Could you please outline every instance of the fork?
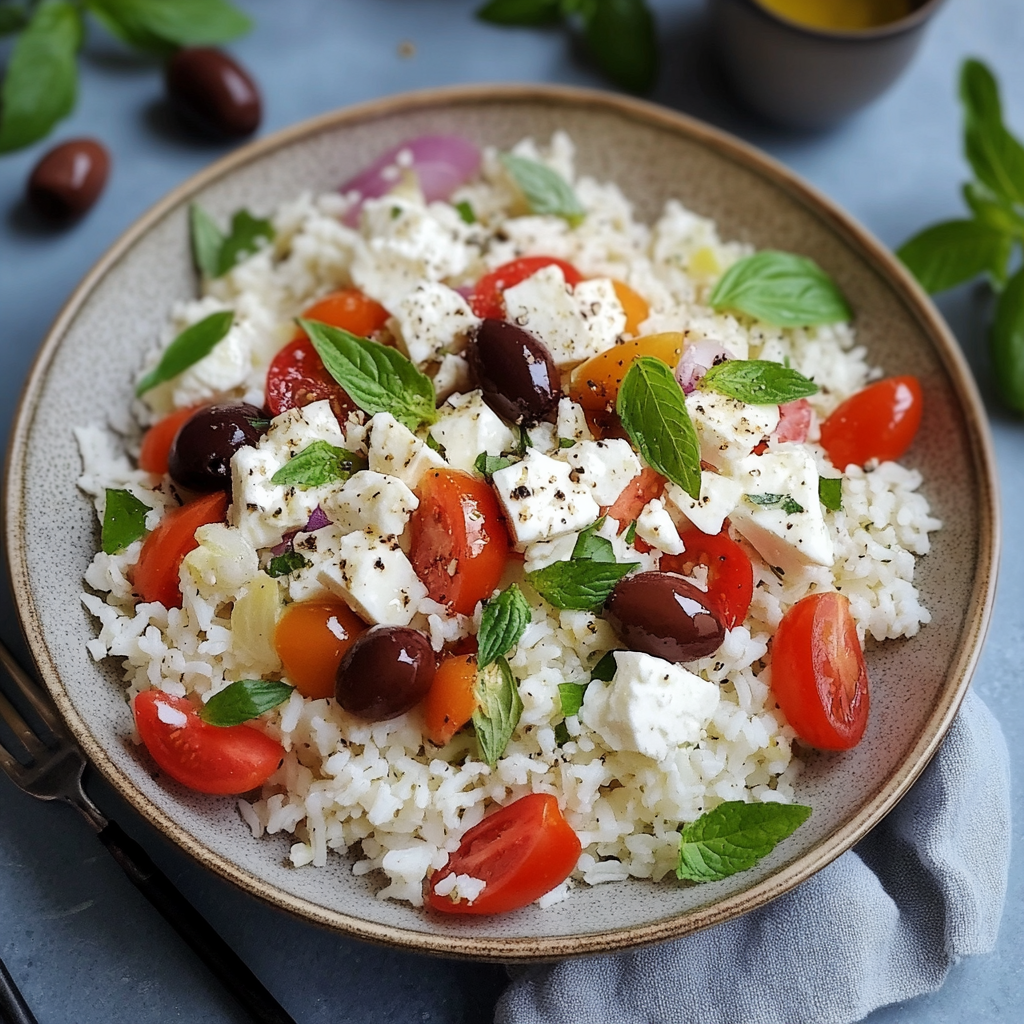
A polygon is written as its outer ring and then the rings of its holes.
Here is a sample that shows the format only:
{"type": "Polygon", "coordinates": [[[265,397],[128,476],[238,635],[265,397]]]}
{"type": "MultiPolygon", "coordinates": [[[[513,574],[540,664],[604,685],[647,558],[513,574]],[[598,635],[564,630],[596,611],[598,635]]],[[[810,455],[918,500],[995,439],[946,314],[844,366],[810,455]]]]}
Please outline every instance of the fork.
{"type": "Polygon", "coordinates": [[[258,1024],[296,1024],[293,1020],[228,944],[184,897],[144,851],[117,823],[106,818],[84,791],[82,780],[86,762],[85,756],[39,686],[26,674],[5,645],[0,641],[0,663],[52,737],[49,741],[41,739],[0,689],[0,716],[24,750],[24,759],[17,758],[0,743],[0,767],[26,793],[43,800],[61,800],[78,809],[136,888],[149,900],[258,1024]]]}

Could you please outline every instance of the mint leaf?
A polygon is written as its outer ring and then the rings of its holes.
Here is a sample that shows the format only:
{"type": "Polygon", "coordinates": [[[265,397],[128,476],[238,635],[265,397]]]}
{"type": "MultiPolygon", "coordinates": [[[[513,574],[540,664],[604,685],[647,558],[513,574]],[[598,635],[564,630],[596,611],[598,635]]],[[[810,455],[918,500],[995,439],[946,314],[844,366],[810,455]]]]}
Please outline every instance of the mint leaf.
{"type": "Polygon", "coordinates": [[[997,230],[1024,240],[1024,212],[992,193],[984,186],[977,182],[968,182],[963,187],[963,197],[977,220],[997,230]]]}
{"type": "Polygon", "coordinates": [[[936,224],[927,228],[907,241],[896,251],[896,255],[911,271],[925,290],[932,294],[945,290],[985,272],[990,273],[995,281],[1004,280],[1013,239],[1001,230],[978,220],[954,220],[936,224]]]}
{"type": "Polygon", "coordinates": [[[766,493],[767,494],[745,494],[746,499],[757,506],[768,508],[780,508],[788,515],[806,511],[791,495],[766,493]]]}
{"type": "Polygon", "coordinates": [[[500,160],[523,195],[533,214],[560,216],[575,227],[583,220],[586,212],[569,184],[555,171],[540,163],[509,153],[501,153],[500,160]]]}
{"type": "Polygon", "coordinates": [[[820,477],[818,485],[819,499],[822,505],[830,511],[842,511],[842,478],[834,478],[820,477]]]}
{"type": "Polygon", "coordinates": [[[774,250],[764,250],[733,264],[716,284],[708,301],[715,311],[729,310],[742,312],[767,323],[783,327],[808,326],[846,321],[852,319],[852,313],[844,297],[830,277],[811,259],[793,254],[774,250]]]}
{"type": "Polygon", "coordinates": [[[588,560],[598,562],[616,562],[614,550],[610,541],[603,537],[596,536],[596,533],[603,525],[607,517],[602,516],[601,518],[581,532],[578,537],[570,557],[574,560],[588,560]]]}
{"type": "Polygon", "coordinates": [[[271,484],[306,489],[344,481],[360,470],[366,468],[366,460],[360,455],[335,446],[324,440],[318,440],[313,442],[284,464],[271,478],[271,484]]]}
{"type": "Polygon", "coordinates": [[[658,54],[653,16],[644,0],[599,0],[589,18],[584,19],[584,32],[587,43],[601,68],[615,84],[629,91],[642,94],[650,91],[656,82],[658,71],[658,54]]]}
{"type": "Polygon", "coordinates": [[[816,394],[819,389],[815,383],[796,371],[782,364],[767,360],[727,360],[710,368],[697,384],[701,390],[716,392],[749,404],[762,405],[783,404],[816,394]]]}
{"type": "Polygon", "coordinates": [[[634,543],[636,536],[637,520],[632,520],[627,529],[624,538],[625,543],[631,545],[634,543]]]}
{"type": "Polygon", "coordinates": [[[577,443],[577,440],[573,438],[560,437],[558,441],[558,445],[559,449],[566,449],[574,447],[577,443]]]}
{"type": "Polygon", "coordinates": [[[343,329],[301,318],[298,322],[306,332],[328,371],[358,406],[370,416],[380,412],[388,412],[414,432],[420,425],[433,423],[436,419],[435,393],[432,381],[417,369],[411,361],[396,349],[355,335],[343,329]]]}
{"type": "Polygon", "coordinates": [[[1024,146],[1004,127],[997,82],[987,67],[979,61],[968,59],[962,65],[960,83],[960,96],[964,109],[964,144],[965,154],[977,178],[997,196],[1009,202],[1024,203],[1024,146]]]}
{"type": "Polygon", "coordinates": [[[164,352],[157,366],[140,380],[136,386],[136,396],[140,396],[157,385],[172,379],[210,353],[216,344],[228,334],[234,319],[234,312],[230,310],[214,313],[183,330],[171,343],[164,352]]]}
{"type": "Polygon", "coordinates": [[[210,45],[226,42],[247,33],[253,25],[250,18],[225,0],[85,0],[87,7],[110,32],[133,47],[166,56],[178,46],[210,45]]]}
{"type": "Polygon", "coordinates": [[[288,700],[294,688],[284,682],[257,680],[238,680],[212,696],[199,712],[200,718],[208,724],[220,727],[230,727],[252,720],[288,700]]]}
{"type": "Polygon", "coordinates": [[[106,493],[106,500],[101,532],[101,546],[104,553],[113,555],[123,550],[146,533],[145,520],[150,508],[127,490],[107,488],[106,493]]]}
{"type": "Polygon", "coordinates": [[[21,149],[46,136],[57,122],[68,115],[75,106],[77,91],[76,55],[81,45],[83,33],[82,17],[72,3],[43,3],[36,8],[27,26],[15,42],[9,57],[0,95],[0,153],[21,149]]]}
{"type": "Polygon", "coordinates": [[[455,208],[463,222],[469,225],[476,223],[477,219],[474,211],[470,203],[465,200],[455,203],[455,208]]]}
{"type": "Polygon", "coordinates": [[[697,499],[700,492],[700,448],[695,429],[688,413],[681,388],[667,364],[652,356],[641,356],[634,359],[621,384],[616,402],[616,410],[628,434],[649,465],[697,499]]]}
{"type": "Polygon", "coordinates": [[[1009,280],[998,300],[990,338],[990,349],[994,372],[999,388],[1006,403],[1017,411],[1024,412],[1024,268],[1020,268],[1009,280]]]}
{"type": "Polygon", "coordinates": [[[696,882],[717,881],[749,868],[773,850],[778,843],[793,833],[811,814],[811,807],[773,803],[746,803],[742,801],[727,801],[682,829],[679,860],[676,873],[680,879],[696,882]]]}
{"type": "Polygon", "coordinates": [[[476,459],[474,463],[475,470],[489,481],[494,473],[513,464],[512,460],[504,457],[489,456],[486,452],[482,452],[476,459]]]}
{"type": "Polygon", "coordinates": [[[564,721],[564,720],[557,723],[554,729],[554,736],[556,745],[560,748],[570,741],[571,737],[564,721]]]}
{"type": "Polygon", "coordinates": [[[962,63],[960,76],[959,93],[966,117],[983,124],[1002,123],[1002,112],[997,81],[983,62],[969,58],[962,63]]]}
{"type": "Polygon", "coordinates": [[[271,558],[266,570],[269,576],[276,578],[282,577],[311,566],[311,562],[296,551],[292,550],[271,558]]]}
{"type": "Polygon", "coordinates": [[[597,663],[591,671],[591,681],[596,680],[607,682],[611,681],[615,674],[617,667],[613,651],[608,651],[597,663]]]}
{"type": "Polygon", "coordinates": [[[225,274],[239,262],[256,252],[259,248],[272,242],[276,236],[270,220],[255,217],[246,210],[242,208],[233,215],[230,231],[220,247],[218,262],[218,276],[225,274]]]}
{"type": "Polygon", "coordinates": [[[478,636],[478,666],[482,669],[506,654],[517,644],[527,626],[532,620],[532,612],[528,602],[517,585],[513,583],[505,590],[484,605],[478,636]]]}
{"type": "Polygon", "coordinates": [[[558,684],[560,703],[563,716],[568,717],[578,715],[579,711],[583,704],[585,693],[589,683],[574,683],[570,682],[558,684]]]}
{"type": "Polygon", "coordinates": [[[472,717],[482,759],[493,768],[504,751],[518,724],[523,708],[516,681],[505,657],[500,657],[479,672],[477,687],[478,707],[472,717]]]}
{"type": "Polygon", "coordinates": [[[561,0],[491,0],[476,11],[476,17],[484,21],[507,26],[540,26],[555,23],[561,19],[561,0]]]}
{"type": "Polygon", "coordinates": [[[189,209],[190,236],[193,258],[197,268],[203,276],[213,279],[219,276],[220,254],[224,241],[224,236],[212,218],[197,203],[191,203],[189,209]]]}
{"type": "Polygon", "coordinates": [[[526,579],[542,597],[555,607],[561,609],[597,612],[601,609],[618,581],[640,564],[635,562],[619,564],[614,562],[593,561],[588,559],[556,562],[543,568],[526,574],[526,579]]]}

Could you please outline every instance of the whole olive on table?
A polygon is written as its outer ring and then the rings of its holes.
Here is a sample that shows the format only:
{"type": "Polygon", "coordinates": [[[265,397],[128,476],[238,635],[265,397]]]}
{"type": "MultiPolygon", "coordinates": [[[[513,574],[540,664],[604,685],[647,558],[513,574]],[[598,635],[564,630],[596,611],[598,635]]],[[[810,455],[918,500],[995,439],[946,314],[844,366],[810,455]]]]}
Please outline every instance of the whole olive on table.
{"type": "Polygon", "coordinates": [[[210,492],[231,487],[230,460],[240,447],[258,445],[262,432],[258,423],[265,418],[262,410],[248,403],[210,405],[198,410],[181,427],[172,442],[168,457],[168,470],[173,480],[180,485],[197,491],[210,492]]]}
{"type": "Polygon", "coordinates": [[[53,221],[69,221],[85,213],[95,203],[105,186],[109,172],[110,161],[108,151],[98,142],[88,138],[71,139],[51,149],[37,162],[29,178],[27,189],[27,200],[36,211],[53,221]]]}
{"type": "Polygon", "coordinates": [[[381,721],[396,717],[411,709],[425,697],[430,688],[435,673],[435,656],[427,635],[409,627],[381,626],[366,632],[349,648],[339,666],[336,677],[336,697],[342,708],[352,714],[369,721],[381,721]]]}
{"type": "Polygon", "coordinates": [[[240,138],[252,134],[260,124],[262,109],[260,93],[249,73],[224,52],[209,47],[180,48],[170,59],[165,70],[165,86],[170,101],[183,118],[204,133],[221,138],[240,138]]]}

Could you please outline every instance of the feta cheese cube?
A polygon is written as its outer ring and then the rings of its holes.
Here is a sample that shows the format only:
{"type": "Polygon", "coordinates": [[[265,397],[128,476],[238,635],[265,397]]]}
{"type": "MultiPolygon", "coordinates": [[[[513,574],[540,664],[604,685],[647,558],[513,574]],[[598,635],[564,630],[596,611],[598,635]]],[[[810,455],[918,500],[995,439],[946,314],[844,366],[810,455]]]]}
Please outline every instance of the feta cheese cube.
{"type": "Polygon", "coordinates": [[[515,438],[510,428],[483,400],[481,390],[451,396],[439,409],[439,419],[430,429],[431,436],[443,447],[446,460],[451,467],[473,473],[475,460],[483,451],[494,457],[514,447],[515,438]]]}
{"type": "Polygon", "coordinates": [[[278,447],[289,459],[316,440],[323,440],[338,447],[344,447],[345,437],[328,400],[321,400],[304,406],[288,409],[273,419],[261,445],[278,447]]]}
{"type": "Polygon", "coordinates": [[[369,425],[368,461],[370,470],[396,477],[413,490],[421,477],[427,470],[448,468],[448,463],[389,413],[378,413],[371,418],[369,425]]]}
{"type": "Polygon", "coordinates": [[[582,407],[567,397],[562,397],[558,404],[556,427],[558,438],[571,440],[575,442],[594,440],[582,407]]]}
{"type": "Polygon", "coordinates": [[[664,504],[660,499],[654,498],[644,507],[637,519],[636,534],[651,546],[671,555],[676,555],[684,552],[684,546],[675,525],[664,504]]]}
{"type": "Polygon", "coordinates": [[[319,577],[322,570],[339,561],[341,542],[348,533],[333,524],[312,532],[298,532],[292,542],[293,550],[307,560],[308,565],[289,574],[286,579],[290,600],[295,601],[320,599],[332,596],[332,591],[321,582],[319,577]]]}
{"type": "Polygon", "coordinates": [[[412,513],[419,506],[419,500],[408,486],[396,477],[369,470],[356,472],[325,500],[322,507],[328,517],[344,533],[371,528],[384,537],[401,535],[412,513]]]}
{"type": "Polygon", "coordinates": [[[433,380],[437,402],[443,402],[454,393],[468,391],[471,387],[468,361],[462,355],[446,354],[441,357],[438,368],[433,380]]]}
{"type": "Polygon", "coordinates": [[[642,468],[640,461],[627,440],[619,438],[597,441],[582,441],[564,451],[565,457],[572,468],[573,479],[589,487],[594,499],[600,506],[612,505],[629,482],[641,472],[642,468]]]}
{"type": "Polygon", "coordinates": [[[389,324],[411,361],[421,367],[428,362],[441,360],[445,354],[460,352],[465,346],[469,331],[480,323],[463,297],[457,292],[442,283],[426,282],[419,285],[400,301],[389,324]]]}
{"type": "Polygon", "coordinates": [[[716,393],[696,390],[686,397],[686,405],[700,440],[702,459],[721,469],[725,463],[746,457],[754,447],[769,436],[778,426],[779,414],[778,405],[750,405],[716,393]]]}
{"type": "Polygon", "coordinates": [[[700,497],[695,500],[678,485],[671,483],[666,487],[666,499],[695,526],[705,534],[713,535],[720,532],[726,519],[741,500],[743,493],[743,485],[728,477],[708,471],[701,471],[700,497]]]}

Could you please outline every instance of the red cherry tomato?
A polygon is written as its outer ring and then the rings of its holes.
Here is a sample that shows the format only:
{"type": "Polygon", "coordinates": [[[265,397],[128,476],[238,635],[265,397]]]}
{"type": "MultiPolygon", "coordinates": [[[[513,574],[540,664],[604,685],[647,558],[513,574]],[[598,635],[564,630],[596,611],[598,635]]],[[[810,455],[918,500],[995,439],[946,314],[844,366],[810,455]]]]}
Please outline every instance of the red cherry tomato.
{"type": "Polygon", "coordinates": [[[617,520],[620,533],[639,516],[646,504],[653,499],[660,496],[666,484],[666,478],[649,467],[645,467],[640,473],[630,481],[606,512],[608,517],[617,520]]]}
{"type": "Polygon", "coordinates": [[[526,906],[565,880],[575,867],[582,849],[579,839],[563,817],[553,796],[546,794],[530,794],[496,811],[467,832],[446,866],[434,874],[429,881],[426,902],[435,910],[456,914],[498,914],[526,906]],[[436,885],[451,874],[467,874],[486,883],[484,890],[472,903],[435,894],[436,885]]]}
{"type": "Polygon", "coordinates": [[[228,727],[213,726],[203,721],[190,701],[155,690],[139,693],[134,702],[134,714],[137,728],[145,746],[160,768],[184,786],[204,793],[225,795],[243,793],[261,786],[278,768],[286,754],[282,745],[267,735],[245,724],[228,727]]]}
{"type": "Polygon", "coordinates": [[[923,406],[922,388],[913,375],[883,379],[868,386],[845,401],[821,425],[821,442],[834,466],[842,471],[849,463],[861,466],[872,459],[883,461],[899,459],[910,446],[920,425],[923,406]]]}
{"type": "Polygon", "coordinates": [[[184,506],[167,512],[157,527],[144,541],[138,562],[134,568],[133,583],[136,592],[144,602],[159,602],[168,608],[181,608],[182,602],[179,581],[179,570],[184,557],[199,545],[194,536],[200,526],[225,521],[229,497],[223,492],[217,492],[197,499],[184,506]]]}
{"type": "Polygon", "coordinates": [[[775,432],[775,438],[780,442],[797,442],[801,443],[806,440],[812,418],[812,409],[806,399],[799,399],[779,406],[780,420],[775,432]]]}
{"type": "Polygon", "coordinates": [[[545,267],[555,265],[562,270],[567,284],[574,288],[583,278],[575,267],[563,260],[548,256],[532,256],[519,258],[503,265],[483,276],[477,283],[469,299],[470,305],[475,315],[481,318],[503,319],[505,315],[504,291],[523,281],[545,267]]]}
{"type": "Polygon", "coordinates": [[[168,472],[168,459],[170,448],[181,426],[201,407],[198,405],[174,411],[149,428],[142,440],[139,458],[139,468],[147,472],[163,475],[168,472]]]}
{"type": "Polygon", "coordinates": [[[425,473],[417,489],[420,504],[412,515],[410,557],[414,569],[433,600],[448,605],[458,614],[471,615],[479,600],[490,596],[500,580],[508,559],[509,539],[496,498],[488,485],[463,472],[439,470],[425,473]]]}
{"type": "Polygon", "coordinates": [[[720,614],[724,626],[730,630],[745,620],[753,594],[753,570],[751,562],[743,548],[731,538],[724,528],[718,535],[708,535],[695,528],[689,528],[680,534],[686,551],[678,555],[662,555],[659,565],[660,570],[689,575],[697,564],[707,567],[708,597],[720,614]]]}
{"type": "Polygon", "coordinates": [[[826,592],[813,594],[802,599],[786,613],[776,632],[772,645],[772,689],[779,706],[800,738],[809,745],[823,749],[849,749],[859,742],[866,726],[869,709],[868,676],[848,599],[841,594],[826,592]]]}

